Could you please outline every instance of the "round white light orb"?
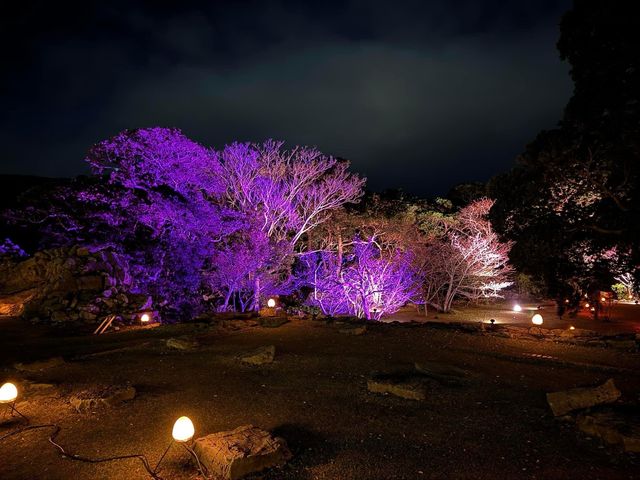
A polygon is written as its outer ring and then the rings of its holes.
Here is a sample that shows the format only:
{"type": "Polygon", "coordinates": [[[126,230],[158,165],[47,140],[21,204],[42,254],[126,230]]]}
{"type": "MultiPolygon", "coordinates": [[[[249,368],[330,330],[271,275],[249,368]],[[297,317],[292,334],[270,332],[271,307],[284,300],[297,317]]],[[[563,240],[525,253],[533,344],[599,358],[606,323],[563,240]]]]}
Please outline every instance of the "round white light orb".
{"type": "Polygon", "coordinates": [[[538,314],[535,314],[532,318],[531,320],[534,325],[542,325],[543,323],[543,319],[542,315],[538,314]]]}
{"type": "Polygon", "coordinates": [[[0,389],[0,403],[4,404],[13,402],[17,397],[18,393],[15,385],[11,383],[4,383],[0,389]]]}
{"type": "Polygon", "coordinates": [[[274,308],[276,305],[276,300],[273,298],[269,298],[267,302],[267,306],[270,308],[274,308]]]}
{"type": "Polygon", "coordinates": [[[182,416],[176,420],[173,428],[172,435],[175,441],[180,442],[186,442],[192,439],[194,435],[195,431],[192,421],[186,416],[182,416]]]}
{"type": "Polygon", "coordinates": [[[575,330],[575,326],[570,326],[569,329],[571,330],[575,330]]]}
{"type": "Polygon", "coordinates": [[[522,307],[518,304],[515,304],[513,307],[513,311],[516,312],[520,312],[522,311],[522,307]]]}
{"type": "Polygon", "coordinates": [[[146,313],[143,313],[140,318],[141,322],[146,323],[150,321],[150,315],[146,313]]]}

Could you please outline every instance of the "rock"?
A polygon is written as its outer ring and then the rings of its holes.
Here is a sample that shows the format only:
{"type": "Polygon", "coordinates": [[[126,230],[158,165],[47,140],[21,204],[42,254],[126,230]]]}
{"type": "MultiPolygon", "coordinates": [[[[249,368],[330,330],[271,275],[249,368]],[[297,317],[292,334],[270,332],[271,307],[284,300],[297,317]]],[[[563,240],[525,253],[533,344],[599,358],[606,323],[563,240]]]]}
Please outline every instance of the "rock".
{"type": "Polygon", "coordinates": [[[37,383],[25,382],[25,387],[26,393],[28,397],[50,397],[55,396],[59,393],[56,385],[47,383],[37,383]]]}
{"type": "Polygon", "coordinates": [[[276,328],[280,326],[289,322],[289,320],[285,317],[267,317],[263,318],[260,318],[259,322],[262,327],[269,328],[276,328]]]}
{"type": "Polygon", "coordinates": [[[528,329],[529,334],[538,337],[542,337],[551,334],[549,330],[545,328],[534,326],[528,329]]]}
{"type": "Polygon", "coordinates": [[[77,286],[78,290],[101,291],[104,289],[104,281],[102,276],[98,275],[88,275],[77,278],[77,286]]]}
{"type": "Polygon", "coordinates": [[[421,401],[426,398],[426,385],[423,377],[401,374],[382,374],[374,376],[368,380],[367,385],[368,390],[373,393],[390,394],[406,399],[421,401]]]}
{"type": "Polygon", "coordinates": [[[54,322],[63,322],[69,319],[69,316],[63,311],[58,310],[51,313],[51,321],[54,322]]]}
{"type": "Polygon", "coordinates": [[[284,439],[271,436],[269,432],[247,424],[230,431],[220,432],[196,439],[194,446],[194,450],[209,474],[217,478],[232,480],[239,479],[247,475],[286,463],[292,456],[284,439]]]}
{"type": "Polygon", "coordinates": [[[71,396],[70,401],[71,405],[80,413],[85,413],[103,407],[114,407],[126,401],[132,400],[136,394],[135,388],[131,386],[98,386],[81,391],[71,396]]]}
{"type": "Polygon", "coordinates": [[[274,307],[264,307],[259,310],[258,315],[261,317],[275,317],[277,314],[277,309],[274,307]]]}
{"type": "Polygon", "coordinates": [[[576,422],[577,428],[587,435],[599,438],[609,445],[622,447],[627,452],[631,452],[640,453],[640,412],[637,407],[633,408],[629,406],[621,406],[616,408],[608,407],[601,408],[578,416],[576,422]]]}
{"type": "Polygon", "coordinates": [[[195,350],[199,345],[194,340],[187,337],[182,337],[178,338],[170,338],[166,340],[166,345],[168,348],[185,351],[195,350]]]}
{"type": "Polygon", "coordinates": [[[240,357],[240,361],[247,364],[256,365],[261,365],[273,362],[275,355],[275,350],[276,350],[274,345],[269,345],[267,346],[261,347],[251,352],[240,357]]]}
{"type": "Polygon", "coordinates": [[[468,378],[469,372],[454,366],[435,362],[423,361],[425,362],[416,362],[414,365],[415,369],[422,374],[449,385],[458,385],[464,383],[468,378]]]}
{"type": "Polygon", "coordinates": [[[41,361],[34,362],[26,364],[20,363],[15,363],[14,368],[18,370],[32,373],[41,371],[60,366],[65,364],[65,360],[61,357],[54,357],[49,359],[41,361]]]}
{"type": "Polygon", "coordinates": [[[607,339],[605,342],[608,347],[617,349],[625,351],[635,351],[637,348],[637,344],[635,339],[607,339]]]}
{"type": "Polygon", "coordinates": [[[357,336],[361,335],[365,333],[367,329],[366,325],[362,325],[362,326],[353,327],[349,328],[345,328],[339,329],[339,333],[349,335],[353,335],[357,336]]]}
{"type": "Polygon", "coordinates": [[[575,410],[592,407],[597,405],[615,402],[622,394],[616,387],[612,378],[600,386],[588,388],[577,388],[559,392],[547,393],[547,401],[555,416],[561,416],[575,410]]]}
{"type": "Polygon", "coordinates": [[[25,309],[25,304],[32,300],[37,294],[37,289],[33,288],[12,294],[0,296],[0,316],[19,316],[23,314],[25,309]]]}
{"type": "Polygon", "coordinates": [[[80,318],[89,322],[94,322],[97,317],[97,315],[92,313],[88,311],[82,311],[79,316],[80,318]]]}

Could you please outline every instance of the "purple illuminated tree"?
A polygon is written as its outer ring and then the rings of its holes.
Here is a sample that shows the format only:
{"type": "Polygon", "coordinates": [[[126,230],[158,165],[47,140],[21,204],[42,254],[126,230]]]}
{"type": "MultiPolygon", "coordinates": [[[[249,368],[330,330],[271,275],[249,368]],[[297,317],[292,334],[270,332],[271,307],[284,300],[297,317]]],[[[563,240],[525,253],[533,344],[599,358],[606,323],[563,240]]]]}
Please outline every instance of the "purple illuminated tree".
{"type": "Polygon", "coordinates": [[[344,203],[358,201],[364,180],[348,172],[348,164],[324,155],[315,149],[302,147],[284,150],[282,142],[267,141],[263,144],[231,144],[218,153],[192,141],[175,129],[151,128],[123,132],[92,147],[86,157],[94,175],[87,178],[79,178],[40,198],[34,198],[14,216],[14,220],[37,225],[45,240],[43,247],[80,243],[99,248],[111,248],[129,259],[134,291],[154,294],[159,306],[188,313],[203,307],[207,301],[222,310],[236,309],[241,310],[258,309],[263,293],[289,293],[297,282],[292,272],[297,254],[303,251],[308,233],[328,219],[331,212],[344,203]]]}
{"type": "Polygon", "coordinates": [[[254,298],[249,308],[258,310],[263,292],[282,293],[290,289],[295,280],[291,274],[296,255],[305,250],[305,239],[312,230],[328,220],[332,212],[346,203],[359,201],[365,180],[348,171],[348,163],[325,155],[313,148],[301,147],[285,150],[282,143],[270,140],[262,144],[236,143],[226,146],[219,154],[223,171],[225,204],[246,216],[253,228],[246,231],[247,238],[241,242],[244,247],[244,258],[253,260],[244,262],[244,266],[254,268],[246,271],[242,283],[244,291],[241,296],[254,298]],[[263,258],[259,263],[252,259],[263,258]],[[268,248],[263,244],[266,238],[268,248]]]}
{"type": "Polygon", "coordinates": [[[413,270],[413,261],[411,253],[403,250],[396,245],[382,242],[373,235],[364,240],[357,237],[348,243],[347,252],[339,253],[336,249],[306,254],[304,258],[308,266],[308,282],[313,289],[309,297],[309,303],[320,308],[324,314],[332,316],[341,314],[352,315],[362,318],[378,320],[384,315],[392,314],[409,302],[417,299],[419,288],[418,279],[413,270]]]}

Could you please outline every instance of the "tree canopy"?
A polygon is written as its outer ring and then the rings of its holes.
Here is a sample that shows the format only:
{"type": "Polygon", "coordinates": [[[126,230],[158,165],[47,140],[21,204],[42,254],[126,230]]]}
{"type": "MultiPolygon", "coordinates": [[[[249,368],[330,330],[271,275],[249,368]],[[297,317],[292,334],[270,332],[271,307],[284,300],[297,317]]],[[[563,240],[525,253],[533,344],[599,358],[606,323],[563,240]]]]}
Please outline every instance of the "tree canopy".
{"type": "Polygon", "coordinates": [[[640,17],[637,5],[632,2],[620,2],[613,5],[595,1],[576,0],[573,7],[562,19],[558,47],[561,58],[569,62],[575,87],[558,128],[541,132],[518,159],[512,170],[493,179],[489,185],[490,194],[497,199],[490,215],[495,228],[503,237],[516,242],[510,258],[517,268],[544,285],[549,294],[559,297],[574,296],[584,292],[608,288],[617,274],[638,271],[640,251],[640,60],[636,47],[640,42],[640,17]]]}

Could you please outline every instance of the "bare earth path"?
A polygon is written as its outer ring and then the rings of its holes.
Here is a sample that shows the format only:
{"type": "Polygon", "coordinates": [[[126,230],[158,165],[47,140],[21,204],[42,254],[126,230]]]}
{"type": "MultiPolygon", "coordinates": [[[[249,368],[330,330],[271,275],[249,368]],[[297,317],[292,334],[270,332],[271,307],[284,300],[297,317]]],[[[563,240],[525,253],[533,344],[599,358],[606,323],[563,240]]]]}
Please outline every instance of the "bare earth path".
{"type": "MultiPolygon", "coordinates": [[[[191,417],[200,436],[250,423],[272,431],[286,439],[295,456],[286,467],[255,477],[266,480],[285,479],[613,479],[640,478],[640,459],[636,456],[615,452],[576,432],[574,425],[553,419],[545,400],[545,392],[599,383],[612,376],[628,401],[640,399],[640,358],[638,353],[473,335],[453,330],[392,325],[372,325],[364,336],[342,335],[335,326],[313,321],[296,321],[277,328],[251,328],[231,333],[190,325],[108,334],[99,338],[42,336],[40,331],[9,320],[0,321],[0,383],[9,379],[53,383],[59,386],[53,396],[30,396],[17,405],[35,424],[55,422],[63,428],[58,440],[72,452],[94,457],[143,452],[154,462],[169,442],[172,423],[181,414],[191,417]],[[436,361],[469,370],[469,381],[459,386],[435,385],[423,403],[369,393],[365,382],[372,372],[409,370],[419,361],[436,361]],[[83,414],[76,413],[68,402],[68,392],[79,384],[131,382],[138,390],[137,398],[115,409],[83,414]],[[238,354],[269,343],[277,347],[275,363],[259,367],[243,366],[235,359],[238,354]],[[39,373],[22,374],[10,367],[16,361],[29,361],[63,354],[68,363],[39,373]],[[203,346],[192,352],[168,351],[160,339],[183,334],[195,334],[203,346]],[[112,353],[78,358],[89,353],[114,349],[112,353]]],[[[46,431],[31,431],[0,442],[0,478],[6,480],[25,479],[138,479],[149,478],[136,460],[96,465],[77,463],[63,458],[48,444],[46,431]]],[[[171,450],[161,474],[166,479],[198,479],[183,450],[171,450]]],[[[0,425],[0,437],[16,426],[0,425]]]]}

